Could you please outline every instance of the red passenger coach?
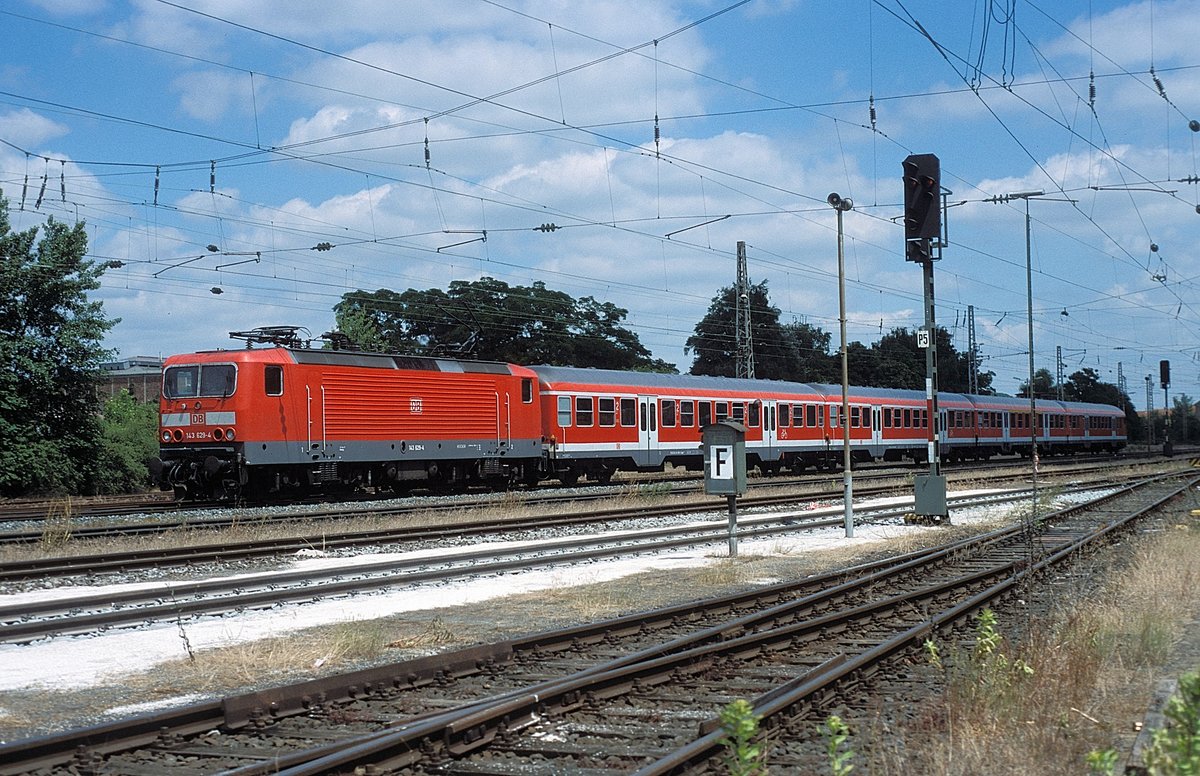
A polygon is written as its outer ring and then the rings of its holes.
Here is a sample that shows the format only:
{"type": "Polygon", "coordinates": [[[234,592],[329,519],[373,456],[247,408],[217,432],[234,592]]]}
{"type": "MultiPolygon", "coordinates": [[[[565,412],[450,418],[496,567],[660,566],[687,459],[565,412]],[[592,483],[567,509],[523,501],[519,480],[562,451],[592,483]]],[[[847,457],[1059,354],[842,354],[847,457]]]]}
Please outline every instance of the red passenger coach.
{"type": "MultiPolygon", "coordinates": [[[[552,468],[563,482],[573,483],[583,474],[604,483],[618,470],[658,470],[668,463],[697,470],[701,465],[700,428],[727,419],[745,425],[747,464],[770,474],[784,468],[799,471],[809,466],[826,467],[840,459],[842,446],[840,387],[789,382],[540,366],[532,367],[541,381],[543,434],[552,440],[552,468]]],[[[927,422],[922,395],[916,392],[855,388],[850,406],[851,453],[858,460],[924,454],[927,422]]]]}
{"type": "Polygon", "coordinates": [[[538,481],[545,464],[536,375],[526,368],[509,364],[279,346],[175,355],[165,361],[160,418],[160,480],[188,498],[229,498],[245,492],[254,497],[315,486],[377,485],[397,489],[411,484],[442,485],[476,481],[502,486],[517,480],[538,481]]]}

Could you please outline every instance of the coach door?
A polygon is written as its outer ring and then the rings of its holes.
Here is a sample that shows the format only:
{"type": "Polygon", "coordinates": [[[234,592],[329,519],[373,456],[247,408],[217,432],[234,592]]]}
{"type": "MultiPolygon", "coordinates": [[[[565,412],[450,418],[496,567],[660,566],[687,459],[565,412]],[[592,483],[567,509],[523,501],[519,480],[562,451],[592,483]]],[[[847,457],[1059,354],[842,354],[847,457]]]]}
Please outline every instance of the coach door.
{"type": "Polygon", "coordinates": [[[658,449],[658,411],[657,398],[652,396],[638,396],[639,410],[638,424],[639,430],[639,445],[640,451],[639,464],[654,465],[659,464],[658,449]]]}
{"type": "MultiPolygon", "coordinates": [[[[775,461],[778,457],[777,403],[773,401],[762,401],[761,406],[762,443],[764,450],[762,458],[767,461],[775,461]]],[[[752,427],[754,418],[750,417],[747,425],[752,427]]],[[[751,412],[755,410],[752,405],[751,412]]]]}

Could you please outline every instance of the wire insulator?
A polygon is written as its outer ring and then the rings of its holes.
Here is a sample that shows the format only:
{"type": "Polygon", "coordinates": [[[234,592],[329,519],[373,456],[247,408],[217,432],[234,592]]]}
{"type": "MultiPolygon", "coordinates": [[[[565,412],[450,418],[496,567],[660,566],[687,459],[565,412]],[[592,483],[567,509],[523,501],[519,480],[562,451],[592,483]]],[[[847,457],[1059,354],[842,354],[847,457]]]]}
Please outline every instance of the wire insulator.
{"type": "Polygon", "coordinates": [[[1094,105],[1096,97],[1096,87],[1094,77],[1094,70],[1089,75],[1089,105],[1094,112],[1094,105]]]}
{"type": "Polygon", "coordinates": [[[876,130],[876,123],[877,117],[876,108],[874,102],[873,95],[870,95],[869,100],[869,112],[870,122],[872,130],[876,130]]]}
{"type": "Polygon", "coordinates": [[[210,193],[215,193],[215,159],[210,162],[210,193]]]}
{"type": "Polygon", "coordinates": [[[40,208],[44,198],[48,177],[48,166],[49,158],[45,159],[47,166],[47,171],[44,171],[43,177],[40,188],[39,194],[35,203],[35,210],[40,208]]]}
{"type": "Polygon", "coordinates": [[[60,160],[60,197],[62,202],[66,203],[65,190],[65,160],[60,160]]]}
{"type": "Polygon", "coordinates": [[[20,211],[23,212],[25,208],[25,205],[28,187],[28,173],[26,172],[22,189],[20,211]]]}
{"type": "Polygon", "coordinates": [[[1167,99],[1164,86],[1152,66],[1149,71],[1160,95],[1163,99],[1167,99]]]}
{"type": "Polygon", "coordinates": [[[160,166],[156,166],[154,185],[154,191],[153,204],[157,207],[160,184],[160,166]]]}
{"type": "Polygon", "coordinates": [[[425,127],[424,148],[425,167],[429,170],[431,161],[431,154],[429,145],[428,130],[428,118],[424,118],[425,127]]]}

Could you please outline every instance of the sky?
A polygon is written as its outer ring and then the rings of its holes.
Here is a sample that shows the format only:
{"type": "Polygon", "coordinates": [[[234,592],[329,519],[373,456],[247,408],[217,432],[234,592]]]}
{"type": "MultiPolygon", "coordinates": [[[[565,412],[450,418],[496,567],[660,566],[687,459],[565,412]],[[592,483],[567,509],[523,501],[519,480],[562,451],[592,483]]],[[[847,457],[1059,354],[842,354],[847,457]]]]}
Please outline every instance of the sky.
{"type": "Polygon", "coordinates": [[[847,339],[869,344],[896,327],[923,325],[921,266],[904,260],[902,161],[911,154],[937,154],[947,201],[947,243],[934,266],[937,320],[966,352],[973,318],[976,344],[998,392],[1014,394],[1027,378],[1030,286],[1035,368],[1068,375],[1085,366],[1126,387],[1136,406],[1164,406],[1158,362],[1171,361],[1170,397],[1200,397],[1200,147],[1200,4],[1186,0],[961,0],[776,0],[671,2],[482,0],[299,2],[276,0],[10,0],[0,7],[0,183],[14,230],[36,227],[47,218],[86,222],[91,259],[113,263],[94,296],[117,323],[105,343],[122,358],[238,346],[227,333],[265,325],[298,325],[317,336],[334,327],[333,306],[352,291],[428,289],[490,276],[515,286],[536,283],[627,309],[625,323],[656,356],[689,370],[686,341],[721,288],[735,283],[737,242],[745,242],[750,282],[765,282],[783,321],[810,322],[839,338],[836,214],[825,200],[832,191],[855,202],[844,216],[847,339]],[[1041,190],[1039,198],[1003,201],[1006,194],[1041,190]]]}

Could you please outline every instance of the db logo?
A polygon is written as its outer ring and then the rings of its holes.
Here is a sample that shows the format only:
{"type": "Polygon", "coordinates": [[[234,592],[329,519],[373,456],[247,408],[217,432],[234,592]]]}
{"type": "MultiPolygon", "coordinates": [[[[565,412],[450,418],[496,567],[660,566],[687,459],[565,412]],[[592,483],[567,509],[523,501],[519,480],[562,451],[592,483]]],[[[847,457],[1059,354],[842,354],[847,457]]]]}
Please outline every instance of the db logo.
{"type": "Polygon", "coordinates": [[[204,425],[206,419],[204,413],[191,413],[191,423],[194,425],[204,425]]]}
{"type": "Polygon", "coordinates": [[[418,397],[410,398],[410,412],[413,414],[421,414],[423,410],[422,398],[418,397]]]}

